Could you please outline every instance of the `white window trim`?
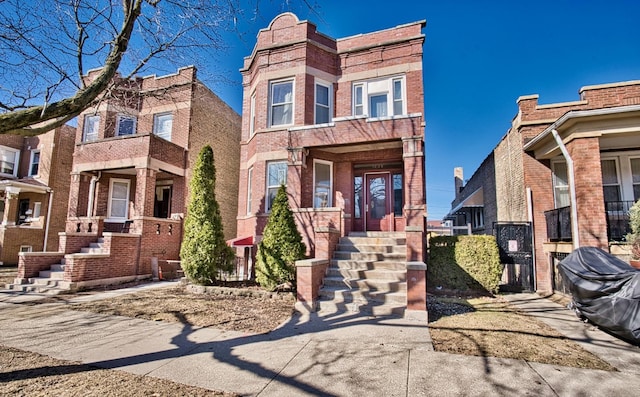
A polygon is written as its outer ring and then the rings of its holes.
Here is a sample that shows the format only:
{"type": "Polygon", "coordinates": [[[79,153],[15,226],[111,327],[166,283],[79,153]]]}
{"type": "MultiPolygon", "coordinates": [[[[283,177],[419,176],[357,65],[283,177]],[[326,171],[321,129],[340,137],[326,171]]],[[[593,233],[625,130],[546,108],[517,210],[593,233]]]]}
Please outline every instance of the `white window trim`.
{"type": "MultiPolygon", "coordinates": [[[[555,169],[557,164],[565,164],[565,167],[567,167],[567,174],[568,172],[568,168],[566,164],[566,161],[562,160],[555,160],[557,161],[552,161],[551,165],[552,175],[552,183],[553,197],[554,209],[561,208],[557,206],[558,199],[557,194],[557,187],[561,187],[566,188],[568,196],[569,194],[569,182],[567,179],[567,184],[560,186],[556,184],[556,179],[557,181],[555,169]]],[[[567,177],[568,179],[568,174],[567,177]]]]}
{"type": "Polygon", "coordinates": [[[253,168],[254,167],[250,167],[247,172],[247,198],[246,209],[247,207],[246,213],[249,214],[251,213],[252,205],[252,194],[253,194],[252,190],[253,168]]]}
{"type": "Polygon", "coordinates": [[[21,245],[19,251],[20,252],[33,252],[33,246],[29,245],[21,245]]]}
{"type": "Polygon", "coordinates": [[[33,211],[32,216],[31,218],[38,221],[41,215],[42,203],[40,202],[35,202],[33,211]]]}
{"type": "Polygon", "coordinates": [[[109,188],[108,205],[108,209],[107,220],[114,221],[120,221],[128,219],[129,211],[130,191],[130,187],[131,181],[128,179],[123,179],[114,178],[110,179],[109,188]],[[112,205],[113,187],[114,183],[126,183],[127,187],[127,194],[125,210],[125,217],[115,217],[111,215],[112,205]]]}
{"type": "Polygon", "coordinates": [[[101,119],[100,115],[90,114],[92,115],[85,115],[84,119],[83,130],[83,137],[82,142],[90,142],[97,141],[98,139],[99,131],[99,127],[101,120],[101,119]],[[91,139],[88,139],[88,128],[91,123],[87,122],[91,119],[97,120],[97,126],[98,124],[97,130],[95,133],[95,138],[91,139]]]}
{"type": "Polygon", "coordinates": [[[278,128],[282,127],[291,126],[295,124],[295,79],[291,78],[286,79],[276,80],[269,82],[269,104],[268,108],[269,128],[278,128]],[[291,122],[287,124],[280,124],[274,125],[272,118],[272,112],[274,104],[272,103],[273,97],[273,86],[278,84],[291,82],[292,91],[291,108],[291,122]]]}
{"type": "MultiPolygon", "coordinates": [[[[316,79],[314,86],[314,124],[327,124],[332,122],[333,116],[333,84],[322,80],[316,79]],[[316,109],[318,105],[317,98],[317,86],[325,87],[328,91],[328,114],[329,118],[326,122],[318,123],[317,118],[316,109]]],[[[320,104],[320,106],[325,106],[324,104],[320,104]]]]}
{"type": "Polygon", "coordinates": [[[33,149],[35,150],[31,150],[30,160],[29,164],[29,168],[28,173],[29,171],[29,176],[38,176],[40,172],[40,168],[41,158],[42,154],[40,149],[33,149]],[[39,154],[38,161],[38,172],[33,174],[32,169],[33,169],[35,154],[39,154]]]}
{"type": "Polygon", "coordinates": [[[407,100],[406,77],[405,75],[394,75],[381,78],[370,79],[354,82],[352,84],[352,115],[357,117],[360,116],[364,116],[376,119],[383,119],[407,116],[407,100]],[[387,115],[372,117],[369,109],[370,99],[372,96],[386,94],[387,100],[387,115]],[[394,82],[400,80],[402,93],[402,113],[398,115],[394,114],[394,82]],[[356,91],[357,87],[362,87],[362,114],[356,114],[356,91]],[[380,83],[386,81],[388,86],[386,91],[372,91],[369,89],[369,85],[375,83],[380,83]]]}
{"type": "Polygon", "coordinates": [[[249,137],[251,138],[255,135],[256,129],[256,94],[255,92],[251,94],[250,101],[250,108],[249,129],[249,137]]]}
{"type": "Polygon", "coordinates": [[[0,172],[0,175],[5,176],[13,177],[17,177],[18,167],[19,169],[20,154],[20,150],[14,148],[3,146],[0,145],[0,149],[4,151],[13,152],[14,154],[14,164],[13,171],[12,173],[8,173],[0,172]]]}
{"type": "Polygon", "coordinates": [[[158,113],[154,114],[153,119],[153,134],[168,141],[172,141],[173,133],[173,127],[174,117],[172,112],[161,112],[163,113],[158,113]],[[168,133],[168,138],[164,136],[158,134],[159,130],[159,118],[163,117],[166,116],[171,116],[172,123],[170,131],[168,133]]]}
{"type": "Polygon", "coordinates": [[[120,136],[135,135],[137,130],[137,117],[132,115],[120,114],[116,116],[116,136],[120,136]],[[132,133],[133,134],[121,135],[120,130],[120,123],[123,119],[129,119],[133,120],[132,133]]]}
{"type": "MultiPolygon", "coordinates": [[[[603,179],[602,184],[603,188],[606,186],[618,186],[620,196],[620,200],[624,200],[625,194],[624,187],[621,178],[621,171],[620,166],[619,157],[614,157],[610,156],[604,157],[601,156],[600,160],[601,164],[604,161],[614,161],[615,166],[617,183],[615,184],[605,184],[603,179]]],[[[602,179],[602,174],[601,177],[602,179]]]]}
{"type": "Polygon", "coordinates": [[[332,197],[333,199],[333,182],[334,184],[333,178],[333,162],[318,159],[314,159],[313,164],[313,204],[314,208],[329,208],[333,206],[332,197]],[[317,192],[316,191],[316,164],[323,164],[329,166],[330,179],[329,180],[329,193],[327,199],[327,203],[326,207],[315,207],[315,200],[317,192]]]}
{"type": "MultiPolygon", "coordinates": [[[[268,213],[271,211],[272,203],[270,202],[269,191],[270,188],[279,188],[280,185],[276,186],[269,185],[269,166],[272,164],[282,163],[288,166],[287,160],[273,160],[275,161],[270,161],[266,163],[266,188],[265,192],[266,192],[265,196],[266,202],[265,212],[268,213]]],[[[287,177],[288,169],[285,168],[285,176],[284,185],[287,186],[287,177]]]]}

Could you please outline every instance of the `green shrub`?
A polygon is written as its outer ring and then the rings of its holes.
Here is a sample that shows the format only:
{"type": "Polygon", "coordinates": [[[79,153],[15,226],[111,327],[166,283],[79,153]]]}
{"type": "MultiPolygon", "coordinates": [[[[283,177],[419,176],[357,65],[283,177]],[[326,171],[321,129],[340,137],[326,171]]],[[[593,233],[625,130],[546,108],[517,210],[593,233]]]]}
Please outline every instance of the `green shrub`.
{"type": "Polygon", "coordinates": [[[200,152],[195,165],[192,178],[189,184],[190,195],[184,225],[184,234],[180,252],[181,265],[186,275],[192,282],[203,285],[209,285],[215,283],[218,271],[228,271],[232,268],[235,254],[232,248],[227,245],[224,238],[223,227],[218,204],[215,195],[215,168],[212,148],[207,145],[200,152]]]}
{"type": "Polygon", "coordinates": [[[256,281],[267,290],[273,291],[279,286],[289,282],[295,286],[295,260],[305,259],[306,246],[302,241],[302,237],[297,229],[293,215],[288,202],[285,185],[281,185],[273,202],[270,215],[263,233],[263,238],[258,247],[256,258],[256,281]]]}
{"type": "Polygon", "coordinates": [[[483,290],[493,293],[497,293],[502,273],[502,266],[499,259],[499,251],[494,237],[487,235],[474,235],[470,236],[442,236],[431,238],[430,243],[428,269],[428,282],[430,287],[439,286],[453,290],[483,290]]]}

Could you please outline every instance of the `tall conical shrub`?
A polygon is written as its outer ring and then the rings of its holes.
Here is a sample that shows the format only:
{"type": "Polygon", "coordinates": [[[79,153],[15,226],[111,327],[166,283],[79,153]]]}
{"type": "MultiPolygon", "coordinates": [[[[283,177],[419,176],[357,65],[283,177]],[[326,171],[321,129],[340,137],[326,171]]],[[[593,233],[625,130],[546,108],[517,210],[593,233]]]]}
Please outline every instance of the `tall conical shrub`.
{"type": "Polygon", "coordinates": [[[208,144],[207,146],[203,147],[198,156],[189,185],[190,192],[187,213],[184,223],[184,234],[180,252],[181,264],[186,276],[194,283],[208,285],[215,283],[218,270],[228,271],[233,264],[234,254],[232,249],[226,245],[219,208],[215,195],[215,170],[213,150],[208,144]]]}
{"type": "Polygon", "coordinates": [[[306,246],[302,241],[302,237],[297,229],[293,215],[288,202],[285,185],[281,185],[272,204],[271,211],[268,221],[263,233],[263,238],[258,247],[256,269],[256,281],[265,289],[273,291],[280,285],[290,282],[295,285],[295,261],[305,257],[306,246]]]}

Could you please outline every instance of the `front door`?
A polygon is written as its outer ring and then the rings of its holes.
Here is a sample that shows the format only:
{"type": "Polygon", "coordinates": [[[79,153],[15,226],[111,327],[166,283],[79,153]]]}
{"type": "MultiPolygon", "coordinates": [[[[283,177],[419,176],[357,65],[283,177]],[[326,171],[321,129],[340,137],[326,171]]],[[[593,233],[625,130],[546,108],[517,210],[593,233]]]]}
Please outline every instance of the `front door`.
{"type": "Polygon", "coordinates": [[[372,174],[366,174],[366,195],[365,200],[366,210],[366,224],[365,226],[367,231],[386,231],[390,230],[389,225],[390,213],[391,205],[390,207],[389,184],[389,173],[376,173],[372,174]]]}

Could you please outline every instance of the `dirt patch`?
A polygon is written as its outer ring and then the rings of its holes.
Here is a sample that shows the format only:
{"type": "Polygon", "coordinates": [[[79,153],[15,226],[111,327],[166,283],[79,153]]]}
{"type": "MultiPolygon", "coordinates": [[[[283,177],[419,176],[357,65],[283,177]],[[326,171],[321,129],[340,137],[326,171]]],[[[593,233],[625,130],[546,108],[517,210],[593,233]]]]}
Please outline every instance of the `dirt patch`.
{"type": "Polygon", "coordinates": [[[218,392],[192,386],[185,385],[153,377],[136,375],[120,371],[101,369],[80,363],[60,360],[38,354],[0,346],[0,395],[11,396],[70,396],[74,395],[107,397],[114,396],[122,396],[125,390],[127,395],[136,396],[236,396],[235,394],[218,392]]]}
{"type": "Polygon", "coordinates": [[[17,266],[0,266],[0,289],[4,289],[6,284],[9,284],[13,283],[15,278],[17,274],[17,266]]]}
{"type": "MultiPolygon", "coordinates": [[[[117,315],[156,321],[178,322],[194,326],[211,327],[249,333],[264,333],[273,330],[290,318],[294,309],[295,297],[290,294],[263,294],[261,290],[249,289],[232,289],[220,287],[211,289],[209,293],[191,293],[184,285],[175,287],[159,288],[92,302],[68,304],[69,309],[112,315],[117,315]]],[[[77,295],[60,295],[41,302],[68,302],[77,295]]]]}
{"type": "Polygon", "coordinates": [[[583,368],[615,371],[614,367],[587,351],[552,328],[536,319],[521,312],[499,297],[463,298],[439,297],[430,296],[427,301],[430,321],[430,331],[435,351],[441,352],[489,357],[510,358],[542,363],[583,368]]]}

